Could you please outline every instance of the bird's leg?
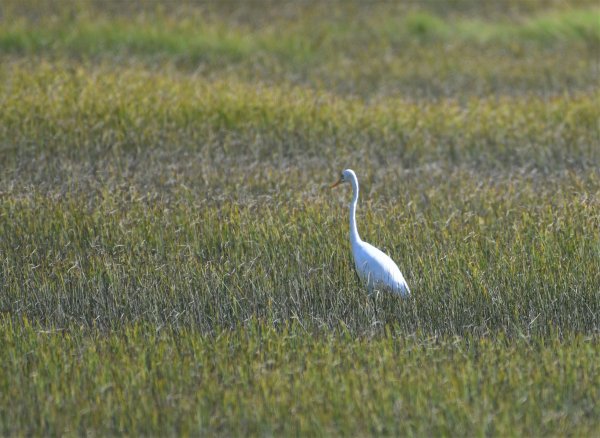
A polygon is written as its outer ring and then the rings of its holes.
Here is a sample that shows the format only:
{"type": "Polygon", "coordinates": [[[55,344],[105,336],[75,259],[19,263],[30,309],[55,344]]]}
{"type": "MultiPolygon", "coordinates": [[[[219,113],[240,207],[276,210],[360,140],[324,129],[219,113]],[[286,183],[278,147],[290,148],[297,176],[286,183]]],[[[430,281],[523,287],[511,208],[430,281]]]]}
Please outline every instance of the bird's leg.
{"type": "Polygon", "coordinates": [[[374,320],[371,325],[375,325],[379,323],[378,310],[379,294],[379,290],[376,289],[371,287],[369,290],[368,294],[368,298],[371,302],[373,308],[374,316],[374,320]]]}

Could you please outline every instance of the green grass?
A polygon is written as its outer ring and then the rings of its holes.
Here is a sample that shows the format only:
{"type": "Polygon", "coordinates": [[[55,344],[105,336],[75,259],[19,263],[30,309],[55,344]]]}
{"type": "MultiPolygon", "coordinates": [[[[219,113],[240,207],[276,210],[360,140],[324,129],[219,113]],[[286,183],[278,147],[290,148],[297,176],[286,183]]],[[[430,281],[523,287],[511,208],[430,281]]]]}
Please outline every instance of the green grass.
{"type": "MultiPolygon", "coordinates": [[[[60,152],[56,157],[62,161],[69,157],[106,156],[128,152],[148,153],[155,150],[172,153],[183,151],[215,161],[210,167],[240,165],[248,160],[275,165],[283,159],[347,156],[352,160],[361,159],[368,167],[399,163],[412,166],[433,165],[468,165],[489,169],[528,166],[556,170],[573,167],[592,168],[599,158],[597,121],[600,116],[599,92],[551,97],[526,96],[473,99],[437,99],[431,102],[390,97],[367,103],[357,98],[341,97],[327,92],[289,86],[257,86],[235,78],[208,80],[198,76],[183,76],[175,72],[150,72],[129,68],[71,66],[44,63],[36,65],[18,62],[0,68],[0,100],[12,110],[1,114],[4,144],[13,151],[12,157],[25,156],[35,158],[39,153],[60,152]],[[228,159],[234,153],[238,165],[228,159]],[[217,156],[223,156],[224,160],[213,160],[217,156]]],[[[55,160],[46,157],[37,173],[55,160]]]]}
{"type": "Polygon", "coordinates": [[[341,53],[349,52],[351,47],[364,42],[368,38],[380,45],[409,43],[415,39],[420,42],[453,41],[481,44],[537,43],[545,45],[576,43],[597,45],[600,40],[600,10],[594,8],[557,13],[543,14],[519,23],[502,22],[498,23],[461,17],[445,20],[427,12],[408,12],[385,18],[377,13],[367,15],[366,22],[331,20],[312,22],[307,20],[293,26],[294,35],[282,35],[281,30],[271,25],[263,29],[227,27],[224,23],[205,21],[200,14],[192,19],[176,21],[168,17],[151,17],[138,20],[90,17],[77,20],[48,20],[41,23],[18,19],[7,24],[1,33],[0,46],[4,52],[33,53],[44,51],[66,52],[75,55],[98,55],[106,53],[189,55],[196,58],[222,56],[230,60],[237,60],[241,57],[255,56],[262,51],[287,58],[301,56],[311,58],[335,48],[342,48],[341,53]]]}
{"type": "Polygon", "coordinates": [[[183,71],[201,72],[203,76],[220,77],[234,73],[246,80],[297,84],[369,98],[393,95],[422,97],[469,95],[531,93],[562,93],[568,90],[588,92],[591,83],[597,83],[598,69],[596,61],[600,47],[600,9],[584,4],[567,9],[536,9],[531,15],[498,17],[478,16],[471,12],[452,14],[452,9],[444,11],[412,8],[381,3],[366,8],[358,4],[331,3],[328,7],[308,3],[304,6],[288,5],[278,13],[257,13],[256,8],[244,9],[234,14],[209,4],[194,8],[181,5],[167,10],[140,5],[137,12],[111,14],[106,11],[107,5],[80,11],[76,4],[65,3],[37,14],[18,13],[9,8],[0,22],[0,54],[7,56],[64,58],[125,63],[135,60],[152,69],[164,64],[173,64],[183,71]]]}
{"type": "Polygon", "coordinates": [[[358,334],[379,330],[378,324],[399,323],[408,334],[420,329],[430,334],[459,335],[471,333],[550,334],[557,330],[567,333],[594,333],[598,328],[600,269],[597,196],[600,185],[596,172],[541,177],[496,174],[483,180],[480,173],[434,170],[395,177],[392,172],[373,185],[366,174],[359,221],[362,236],[384,248],[400,263],[416,295],[413,300],[401,301],[389,296],[374,302],[368,300],[352,272],[347,239],[346,209],[338,202],[339,196],[323,190],[324,177],[315,182],[306,179],[317,172],[295,179],[289,170],[270,169],[270,177],[237,169],[240,175],[225,175],[197,188],[190,178],[170,166],[171,179],[145,166],[158,181],[147,187],[140,180],[119,186],[84,180],[69,184],[89,183],[84,190],[76,186],[67,193],[9,193],[1,209],[3,242],[5,293],[1,307],[52,326],[82,325],[115,328],[140,320],[195,327],[207,332],[238,325],[252,318],[284,322],[299,318],[314,329],[345,327],[358,334]]]}
{"type": "Polygon", "coordinates": [[[580,336],[562,340],[455,339],[439,340],[418,334],[408,338],[390,329],[385,337],[357,338],[347,335],[310,337],[299,322],[281,331],[253,321],[242,330],[221,332],[218,336],[205,337],[191,331],[156,330],[154,326],[138,325],[104,337],[84,330],[44,331],[27,324],[17,327],[3,320],[0,381],[3,433],[83,434],[92,430],[100,434],[144,433],[241,435],[302,434],[471,435],[596,434],[599,411],[600,357],[596,342],[580,336]]]}
{"type": "Polygon", "coordinates": [[[110,2],[8,2],[0,10],[0,408],[0,435],[140,435],[277,435],[594,436],[599,434],[600,282],[600,98],[598,87],[598,8],[592,3],[577,0],[543,8],[539,2],[474,3],[425,1],[416,5],[340,3],[276,3],[252,8],[230,4],[128,4],[115,10],[110,2]],[[414,294],[408,301],[384,293],[369,297],[353,270],[347,231],[347,188],[327,189],[345,166],[356,170],[361,186],[357,225],[363,238],[388,252],[397,261],[414,294]]]}

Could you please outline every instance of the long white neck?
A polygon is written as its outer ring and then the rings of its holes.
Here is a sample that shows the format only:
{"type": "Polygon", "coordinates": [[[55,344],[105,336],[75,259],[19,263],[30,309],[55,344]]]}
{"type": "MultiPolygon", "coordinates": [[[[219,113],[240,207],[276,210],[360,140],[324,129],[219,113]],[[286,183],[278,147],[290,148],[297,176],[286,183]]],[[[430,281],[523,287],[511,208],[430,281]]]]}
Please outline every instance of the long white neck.
{"type": "Polygon", "coordinates": [[[356,207],[358,199],[359,191],[359,187],[358,182],[356,178],[352,178],[351,182],[353,190],[353,197],[349,207],[350,211],[350,240],[353,245],[361,241],[357,230],[356,221],[356,207]]]}

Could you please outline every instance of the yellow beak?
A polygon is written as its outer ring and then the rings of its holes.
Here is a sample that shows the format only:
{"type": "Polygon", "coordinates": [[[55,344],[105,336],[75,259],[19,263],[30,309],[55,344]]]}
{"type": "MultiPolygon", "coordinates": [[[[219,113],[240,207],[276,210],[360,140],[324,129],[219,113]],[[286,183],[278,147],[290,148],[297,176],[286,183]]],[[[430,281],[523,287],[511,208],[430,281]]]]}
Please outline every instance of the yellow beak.
{"type": "Polygon", "coordinates": [[[330,188],[334,188],[340,184],[342,183],[342,179],[340,178],[339,180],[332,185],[331,184],[330,188]]]}

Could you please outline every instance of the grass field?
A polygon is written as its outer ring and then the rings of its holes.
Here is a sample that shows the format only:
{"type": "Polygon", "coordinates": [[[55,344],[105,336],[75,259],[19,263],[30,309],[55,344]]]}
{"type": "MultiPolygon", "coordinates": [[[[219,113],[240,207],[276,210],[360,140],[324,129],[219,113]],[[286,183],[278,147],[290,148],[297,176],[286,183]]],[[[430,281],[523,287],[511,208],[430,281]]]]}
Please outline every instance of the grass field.
{"type": "Polygon", "coordinates": [[[0,435],[228,435],[600,436],[600,7],[588,1],[418,2],[212,2],[6,1],[0,5],[0,435]],[[389,253],[403,272],[414,295],[406,301],[386,294],[369,297],[354,272],[348,239],[347,188],[327,189],[346,166],[355,169],[362,187],[356,219],[362,237],[389,253]]]}

